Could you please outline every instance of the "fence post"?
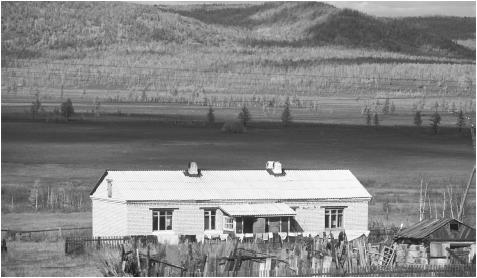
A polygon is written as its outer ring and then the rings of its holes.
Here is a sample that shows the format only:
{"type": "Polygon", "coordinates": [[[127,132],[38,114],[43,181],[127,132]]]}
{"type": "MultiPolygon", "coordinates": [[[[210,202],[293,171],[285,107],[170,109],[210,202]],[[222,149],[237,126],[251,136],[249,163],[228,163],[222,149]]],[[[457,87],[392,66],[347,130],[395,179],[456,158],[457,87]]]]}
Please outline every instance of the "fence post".
{"type": "Polygon", "coordinates": [[[97,241],[96,248],[99,250],[101,247],[101,237],[98,236],[97,241]]]}
{"type": "Polygon", "coordinates": [[[150,275],[150,246],[148,243],[147,247],[147,251],[146,264],[146,277],[149,277],[150,275]]]}
{"type": "Polygon", "coordinates": [[[1,246],[1,251],[2,255],[3,253],[7,253],[7,248],[6,239],[2,239],[1,246]]]}
{"type": "Polygon", "coordinates": [[[68,248],[69,250],[68,246],[70,241],[70,239],[66,238],[65,243],[65,255],[69,254],[68,253],[68,248]]]}

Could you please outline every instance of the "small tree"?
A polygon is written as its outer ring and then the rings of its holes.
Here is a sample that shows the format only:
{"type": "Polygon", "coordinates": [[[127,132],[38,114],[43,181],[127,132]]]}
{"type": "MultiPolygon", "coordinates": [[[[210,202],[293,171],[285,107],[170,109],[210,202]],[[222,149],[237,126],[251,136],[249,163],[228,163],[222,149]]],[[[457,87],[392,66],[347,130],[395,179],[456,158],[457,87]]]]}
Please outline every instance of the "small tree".
{"type": "Polygon", "coordinates": [[[377,112],[375,112],[374,117],[374,123],[375,127],[379,126],[379,117],[377,112]]]}
{"type": "Polygon", "coordinates": [[[282,113],[281,118],[282,123],[284,127],[287,127],[290,123],[292,119],[291,115],[290,108],[289,98],[287,98],[285,105],[285,107],[282,113]]]}
{"type": "Polygon", "coordinates": [[[251,118],[250,112],[249,112],[248,108],[244,105],[242,108],[241,112],[239,113],[238,118],[242,123],[242,124],[245,128],[249,122],[250,122],[251,118]]]}
{"type": "Polygon", "coordinates": [[[61,109],[60,107],[61,113],[61,115],[68,121],[70,117],[74,114],[74,110],[72,102],[70,98],[69,97],[66,101],[61,104],[61,109]]]}
{"type": "Polygon", "coordinates": [[[390,111],[391,114],[394,114],[396,109],[394,102],[391,102],[390,111]]]}
{"type": "Polygon", "coordinates": [[[390,220],[389,219],[389,215],[391,208],[390,202],[388,198],[386,198],[386,199],[383,203],[383,210],[385,213],[386,217],[386,221],[390,220]]]}
{"type": "Polygon", "coordinates": [[[215,123],[215,118],[214,111],[212,107],[209,107],[209,109],[207,115],[207,121],[209,125],[211,125],[215,123]]]}
{"type": "Polygon", "coordinates": [[[385,101],[384,105],[382,109],[383,114],[388,114],[390,110],[390,102],[389,98],[386,98],[385,101]]]}
{"type": "Polygon", "coordinates": [[[35,119],[39,112],[41,107],[41,103],[39,99],[39,97],[37,94],[36,100],[32,102],[32,104],[30,110],[31,110],[32,118],[35,119]]]}
{"type": "Polygon", "coordinates": [[[439,133],[438,132],[441,119],[441,117],[437,111],[431,116],[430,120],[431,122],[431,128],[433,129],[434,133],[435,134],[439,133]]]}
{"type": "Polygon", "coordinates": [[[419,110],[415,112],[414,119],[414,123],[417,127],[421,127],[422,125],[422,120],[421,113],[419,110]]]}
{"type": "Polygon", "coordinates": [[[371,125],[372,119],[371,113],[368,107],[366,114],[366,123],[369,127],[371,125]]]}
{"type": "Polygon", "coordinates": [[[458,131],[461,132],[462,132],[462,129],[465,125],[465,121],[464,114],[462,110],[460,110],[457,115],[457,121],[456,125],[458,126],[458,131]]]}
{"type": "Polygon", "coordinates": [[[40,186],[39,180],[35,180],[35,182],[30,192],[29,198],[28,199],[32,207],[35,208],[35,212],[36,210],[37,212],[38,208],[39,188],[40,186]]]}

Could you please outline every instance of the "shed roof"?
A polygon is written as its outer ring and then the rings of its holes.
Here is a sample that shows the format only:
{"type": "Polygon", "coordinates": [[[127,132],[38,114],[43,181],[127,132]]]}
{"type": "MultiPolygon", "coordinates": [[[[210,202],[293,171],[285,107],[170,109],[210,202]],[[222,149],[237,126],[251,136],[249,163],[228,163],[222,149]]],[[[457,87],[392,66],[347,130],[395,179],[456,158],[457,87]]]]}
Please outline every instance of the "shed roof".
{"type": "Polygon", "coordinates": [[[405,238],[407,239],[422,240],[426,238],[439,229],[446,225],[451,221],[455,221],[459,223],[472,229],[473,228],[455,219],[451,218],[443,218],[439,219],[430,219],[424,220],[413,225],[399,232],[395,237],[396,239],[405,238]]]}
{"type": "Polygon", "coordinates": [[[296,212],[287,205],[283,203],[267,203],[263,204],[241,204],[221,205],[220,208],[226,213],[231,216],[259,216],[257,217],[264,216],[289,216],[296,215],[296,212]]]}
{"type": "Polygon", "coordinates": [[[111,180],[113,199],[133,201],[200,200],[253,200],[276,199],[338,199],[361,198],[371,198],[370,194],[349,170],[285,170],[285,176],[275,176],[270,174],[265,170],[201,170],[199,177],[186,176],[183,171],[107,171],[90,194],[94,197],[103,198],[107,197],[106,181],[111,180]]]}

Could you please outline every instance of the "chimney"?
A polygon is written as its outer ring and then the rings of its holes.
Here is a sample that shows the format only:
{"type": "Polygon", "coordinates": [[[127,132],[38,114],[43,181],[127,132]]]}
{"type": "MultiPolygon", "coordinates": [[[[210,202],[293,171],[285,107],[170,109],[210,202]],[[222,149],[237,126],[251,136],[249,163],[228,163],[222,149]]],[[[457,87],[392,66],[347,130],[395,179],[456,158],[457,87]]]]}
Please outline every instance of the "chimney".
{"type": "Polygon", "coordinates": [[[273,174],[278,175],[282,174],[283,173],[282,168],[282,166],[280,162],[279,161],[275,161],[273,164],[273,166],[272,170],[273,174]]]}
{"type": "Polygon", "coordinates": [[[107,181],[107,190],[108,198],[112,198],[112,181],[114,180],[110,179],[105,180],[107,181]]]}
{"type": "Polygon", "coordinates": [[[266,164],[266,170],[272,170],[273,169],[273,165],[274,161],[267,161],[266,164]]]}
{"type": "Polygon", "coordinates": [[[187,171],[188,175],[196,176],[199,175],[199,171],[198,166],[196,162],[191,161],[190,163],[189,161],[188,169],[187,171]]]}

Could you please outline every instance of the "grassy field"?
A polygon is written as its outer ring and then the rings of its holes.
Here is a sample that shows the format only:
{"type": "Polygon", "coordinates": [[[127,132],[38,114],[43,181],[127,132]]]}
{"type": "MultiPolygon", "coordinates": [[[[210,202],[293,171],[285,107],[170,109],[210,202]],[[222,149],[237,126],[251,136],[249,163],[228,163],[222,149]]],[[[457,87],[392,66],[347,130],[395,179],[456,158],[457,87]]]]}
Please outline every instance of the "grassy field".
{"type": "Polygon", "coordinates": [[[94,257],[88,254],[77,256],[64,256],[64,241],[52,242],[46,241],[36,242],[14,241],[9,241],[7,246],[8,250],[7,254],[2,254],[2,259],[1,276],[18,276],[43,277],[54,276],[58,277],[71,276],[102,276],[99,270],[94,257]]]}
{"type": "MultiPolygon", "coordinates": [[[[421,178],[430,183],[429,188],[433,192],[438,209],[442,204],[441,191],[451,184],[455,192],[465,184],[476,159],[470,138],[458,133],[455,128],[443,128],[439,135],[432,135],[429,129],[418,129],[411,127],[373,127],[326,125],[316,125],[312,127],[271,128],[264,124],[253,126],[244,134],[233,135],[221,133],[219,128],[175,127],[159,123],[153,120],[111,120],[104,121],[79,121],[67,123],[52,123],[21,121],[2,121],[2,190],[7,186],[22,186],[28,188],[38,179],[44,184],[71,181],[90,189],[106,169],[184,169],[189,161],[197,161],[200,167],[206,169],[262,169],[266,160],[280,160],[285,168],[310,169],[350,169],[374,196],[370,209],[370,221],[384,219],[383,202],[390,202],[389,224],[412,223],[417,220],[418,195],[421,178]]],[[[467,201],[470,206],[468,220],[475,223],[475,184],[467,201]]],[[[11,198],[5,191],[1,198],[4,203],[11,198]]]]}
{"type": "Polygon", "coordinates": [[[24,230],[38,230],[48,228],[58,228],[91,227],[92,223],[91,212],[83,212],[61,213],[58,212],[54,213],[41,212],[43,213],[6,213],[1,216],[1,229],[24,230]]]}

